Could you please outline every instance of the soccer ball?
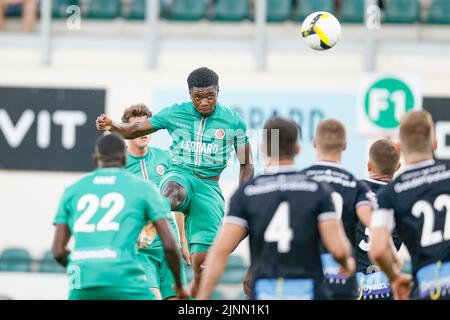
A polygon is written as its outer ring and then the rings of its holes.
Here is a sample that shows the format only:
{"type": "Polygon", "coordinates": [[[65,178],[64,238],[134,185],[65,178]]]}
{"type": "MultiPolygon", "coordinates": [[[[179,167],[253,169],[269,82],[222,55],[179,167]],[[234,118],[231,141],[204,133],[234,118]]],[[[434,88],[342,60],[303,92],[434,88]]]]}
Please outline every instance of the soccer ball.
{"type": "Polygon", "coordinates": [[[327,12],[319,11],[311,14],[305,19],[302,25],[301,29],[301,33],[306,42],[309,47],[315,50],[326,50],[331,48],[339,41],[341,33],[341,27],[339,21],[331,14],[327,12]]]}

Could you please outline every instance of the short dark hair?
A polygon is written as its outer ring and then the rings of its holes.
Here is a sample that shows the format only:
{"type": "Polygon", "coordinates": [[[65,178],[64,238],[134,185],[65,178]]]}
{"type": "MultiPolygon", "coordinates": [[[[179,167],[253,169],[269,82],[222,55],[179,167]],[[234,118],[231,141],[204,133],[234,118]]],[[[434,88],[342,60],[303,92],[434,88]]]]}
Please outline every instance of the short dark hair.
{"type": "Polygon", "coordinates": [[[295,150],[299,135],[300,129],[297,124],[290,120],[279,117],[275,117],[268,120],[264,125],[265,133],[263,136],[263,142],[266,146],[267,154],[270,157],[277,156],[281,159],[282,158],[290,158],[295,156],[295,150]],[[272,141],[274,135],[278,135],[278,141],[272,141]],[[278,145],[272,145],[272,142],[276,143],[278,145]]]}
{"type": "Polygon", "coordinates": [[[381,139],[376,141],[372,144],[369,152],[369,156],[370,160],[376,168],[376,171],[380,174],[386,175],[393,176],[398,167],[400,156],[400,152],[396,148],[393,142],[386,139],[381,139]]]}
{"type": "Polygon", "coordinates": [[[104,135],[99,137],[96,142],[96,147],[95,149],[99,159],[105,161],[120,161],[125,158],[126,146],[123,137],[115,133],[104,135]]]}
{"type": "Polygon", "coordinates": [[[127,123],[128,123],[130,118],[135,117],[140,117],[145,116],[148,118],[152,117],[152,113],[147,106],[143,103],[139,103],[135,105],[133,105],[125,109],[123,114],[122,117],[122,122],[127,123]]]}
{"type": "Polygon", "coordinates": [[[219,78],[217,74],[212,70],[206,67],[201,67],[191,72],[188,77],[187,80],[189,91],[191,91],[193,87],[201,88],[205,88],[211,86],[218,86],[219,78]]]}

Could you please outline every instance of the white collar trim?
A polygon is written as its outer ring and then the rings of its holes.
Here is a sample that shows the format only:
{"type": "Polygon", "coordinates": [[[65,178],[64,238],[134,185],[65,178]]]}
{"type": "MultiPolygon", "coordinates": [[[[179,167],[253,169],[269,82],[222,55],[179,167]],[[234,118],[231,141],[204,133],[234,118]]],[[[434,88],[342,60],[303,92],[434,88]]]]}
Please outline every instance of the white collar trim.
{"type": "Polygon", "coordinates": [[[368,178],[364,180],[377,184],[383,185],[387,185],[389,183],[384,181],[372,179],[370,178],[368,178]]]}

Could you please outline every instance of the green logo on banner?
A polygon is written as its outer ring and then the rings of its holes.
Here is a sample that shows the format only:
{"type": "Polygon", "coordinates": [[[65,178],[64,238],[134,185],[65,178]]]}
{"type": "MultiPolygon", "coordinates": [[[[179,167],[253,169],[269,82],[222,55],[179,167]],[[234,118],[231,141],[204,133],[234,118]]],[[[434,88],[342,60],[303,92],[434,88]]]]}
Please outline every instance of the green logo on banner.
{"type": "Polygon", "coordinates": [[[392,129],[398,127],[402,116],[414,108],[415,101],[413,93],[410,87],[401,80],[393,78],[386,78],[378,81],[371,86],[368,90],[365,97],[365,113],[369,120],[378,127],[386,129],[392,129]]]}

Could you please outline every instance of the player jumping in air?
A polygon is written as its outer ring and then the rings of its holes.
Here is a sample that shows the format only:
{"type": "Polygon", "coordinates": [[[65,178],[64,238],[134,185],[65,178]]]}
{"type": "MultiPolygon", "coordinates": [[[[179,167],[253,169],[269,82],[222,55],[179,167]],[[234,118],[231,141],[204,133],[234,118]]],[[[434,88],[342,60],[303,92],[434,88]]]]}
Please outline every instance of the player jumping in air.
{"type": "MultiPolygon", "coordinates": [[[[177,295],[173,289],[174,281],[173,276],[164,257],[164,250],[160,239],[152,222],[149,222],[143,229],[138,240],[139,244],[139,253],[138,258],[143,265],[149,279],[149,285],[156,297],[164,299],[172,299],[177,295]]],[[[147,135],[128,141],[126,170],[143,178],[154,183],[159,186],[161,179],[164,174],[171,166],[171,157],[170,152],[149,146],[151,136],[147,135]]],[[[172,213],[167,216],[178,244],[182,238],[183,250],[183,254],[188,263],[190,263],[190,259],[185,236],[184,227],[184,218],[182,213],[174,213],[178,219],[176,224],[172,213]]],[[[133,123],[146,120],[153,115],[146,105],[142,104],[138,104],[125,109],[121,119],[125,123],[133,123]]],[[[184,270],[184,263],[182,267],[181,275],[183,284],[186,284],[186,278],[184,270]]]]}
{"type": "MultiPolygon", "coordinates": [[[[372,199],[370,191],[367,185],[363,182],[359,181],[350,173],[340,166],[343,151],[346,149],[346,130],[343,124],[337,120],[331,119],[322,121],[318,124],[313,144],[317,151],[317,162],[313,165],[301,171],[315,181],[327,183],[333,189],[332,197],[338,216],[342,220],[346,236],[354,246],[356,227],[358,219],[366,226],[369,226],[372,209],[372,199]]],[[[322,247],[322,260],[325,278],[333,293],[333,298],[340,300],[355,300],[357,297],[357,284],[355,275],[348,279],[343,278],[339,273],[339,268],[336,262],[330,254],[322,247]]]]}
{"type": "Polygon", "coordinates": [[[224,213],[224,199],[219,186],[220,173],[225,169],[231,153],[234,147],[240,163],[240,183],[252,178],[254,170],[252,165],[251,152],[246,133],[246,127],[239,114],[218,103],[217,99],[219,91],[218,77],[215,72],[207,68],[200,68],[193,71],[187,79],[191,101],[173,105],[162,110],[148,120],[134,123],[116,123],[104,115],[98,116],[96,125],[98,130],[105,131],[119,132],[127,139],[132,139],[143,136],[161,129],[166,129],[172,137],[173,143],[170,149],[172,157],[173,165],[163,177],[160,186],[161,193],[170,200],[172,210],[185,213],[186,234],[194,272],[194,277],[191,288],[191,293],[194,297],[197,291],[205,258],[208,250],[212,244],[221,225],[224,213]]]}
{"type": "Polygon", "coordinates": [[[425,111],[410,112],[401,122],[400,129],[400,146],[406,165],[405,171],[388,185],[380,190],[378,194],[379,209],[374,212],[371,224],[371,245],[369,253],[371,258],[378,264],[389,279],[394,295],[397,299],[450,299],[450,218],[448,212],[450,208],[450,169],[444,164],[435,163],[433,159],[433,151],[436,147],[436,143],[431,115],[425,111]],[[406,246],[411,256],[413,277],[400,273],[400,268],[395,260],[395,252],[390,244],[391,230],[396,226],[400,237],[406,246]],[[411,292],[412,280],[415,286],[411,292]]]}
{"type": "MultiPolygon", "coordinates": [[[[355,243],[355,254],[359,300],[393,300],[393,297],[389,282],[385,274],[380,272],[379,268],[370,261],[368,254],[370,243],[370,229],[364,226],[358,220],[357,225],[355,243]]],[[[400,166],[399,160],[400,158],[400,152],[392,142],[385,139],[374,141],[369,152],[369,160],[367,165],[369,174],[369,178],[364,180],[368,185],[375,196],[379,190],[393,179],[393,176],[400,166]]],[[[398,251],[401,245],[401,241],[398,237],[398,232],[393,232],[393,239],[395,246],[395,251],[398,251]]]]}
{"type": "Polygon", "coordinates": [[[52,250],[56,260],[67,268],[67,273],[70,277],[70,292],[69,299],[80,300],[121,299],[155,299],[149,288],[146,275],[142,266],[138,261],[136,240],[140,232],[149,219],[153,221],[163,244],[168,264],[174,275],[176,295],[182,298],[188,297],[183,289],[180,274],[180,258],[179,249],[166,217],[170,211],[168,203],[162,198],[155,185],[136,177],[125,171],[126,152],[124,143],[121,137],[113,134],[99,138],[96,144],[95,157],[97,169],[64,190],[54,222],[56,228],[52,250]],[[74,236],[74,248],[70,253],[66,247],[71,236],[74,236]]]}
{"type": "Polygon", "coordinates": [[[225,268],[228,256],[248,234],[250,238],[251,272],[253,280],[251,286],[251,297],[255,299],[326,299],[330,297],[329,290],[324,282],[320,256],[319,243],[322,241],[327,249],[342,267],[341,274],[344,278],[355,271],[355,262],[351,255],[351,246],[345,235],[341,221],[337,217],[331,195],[332,189],[325,184],[319,183],[296,171],[293,158],[301,151],[298,142],[299,130],[293,122],[278,117],[267,122],[264,128],[267,133],[263,137],[262,151],[267,155],[267,163],[265,173],[240,187],[233,196],[230,203],[230,208],[221,231],[206,261],[206,268],[203,273],[198,298],[205,299],[209,297],[225,268]]]}

